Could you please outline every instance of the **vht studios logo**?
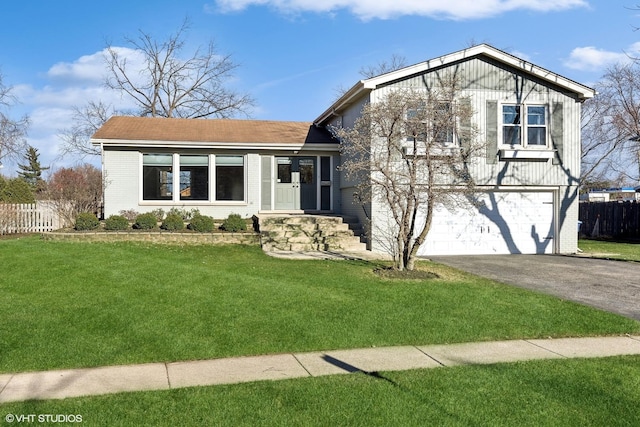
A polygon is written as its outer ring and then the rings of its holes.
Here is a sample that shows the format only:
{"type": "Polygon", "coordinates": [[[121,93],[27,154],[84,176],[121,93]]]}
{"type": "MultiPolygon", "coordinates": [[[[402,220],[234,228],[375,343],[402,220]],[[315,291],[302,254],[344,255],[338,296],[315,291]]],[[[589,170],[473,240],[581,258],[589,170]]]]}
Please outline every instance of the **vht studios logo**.
{"type": "Polygon", "coordinates": [[[10,423],[82,423],[83,422],[82,415],[70,414],[7,414],[5,417],[5,422],[10,423]]]}

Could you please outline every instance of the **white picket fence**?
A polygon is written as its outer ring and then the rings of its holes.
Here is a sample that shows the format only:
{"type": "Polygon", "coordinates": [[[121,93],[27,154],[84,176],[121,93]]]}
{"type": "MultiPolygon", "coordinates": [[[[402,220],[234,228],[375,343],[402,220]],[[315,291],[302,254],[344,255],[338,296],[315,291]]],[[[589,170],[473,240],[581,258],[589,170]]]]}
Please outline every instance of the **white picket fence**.
{"type": "Polygon", "coordinates": [[[31,204],[12,204],[0,203],[0,235],[20,233],[31,233],[52,231],[62,227],[63,222],[52,206],[45,201],[31,204]]]}

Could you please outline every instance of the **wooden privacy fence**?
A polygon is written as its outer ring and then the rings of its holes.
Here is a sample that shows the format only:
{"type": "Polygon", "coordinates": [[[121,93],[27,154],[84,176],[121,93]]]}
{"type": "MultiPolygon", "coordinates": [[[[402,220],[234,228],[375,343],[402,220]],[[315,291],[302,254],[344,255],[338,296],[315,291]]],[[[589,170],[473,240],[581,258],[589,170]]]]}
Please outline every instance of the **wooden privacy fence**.
{"type": "Polygon", "coordinates": [[[602,237],[628,239],[640,239],[640,203],[636,202],[580,202],[579,218],[582,223],[580,229],[580,234],[589,237],[602,237]]]}
{"type": "Polygon", "coordinates": [[[0,203],[0,235],[8,234],[23,233],[43,232],[56,230],[61,228],[63,224],[53,207],[44,202],[29,204],[12,204],[0,203]]]}

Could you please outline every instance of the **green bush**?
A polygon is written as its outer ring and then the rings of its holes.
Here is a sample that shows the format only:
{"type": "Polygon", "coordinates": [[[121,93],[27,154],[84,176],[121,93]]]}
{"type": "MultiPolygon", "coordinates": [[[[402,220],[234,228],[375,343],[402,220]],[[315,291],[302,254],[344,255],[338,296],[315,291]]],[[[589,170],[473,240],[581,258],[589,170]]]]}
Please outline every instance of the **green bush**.
{"type": "Polygon", "coordinates": [[[165,215],[165,211],[161,208],[157,208],[157,209],[151,211],[150,213],[153,214],[156,218],[157,222],[161,222],[163,219],[165,215]]]}
{"type": "Polygon", "coordinates": [[[233,232],[243,231],[247,229],[246,223],[244,219],[238,214],[230,214],[223,222],[220,228],[223,230],[233,232]]]}
{"type": "Polygon", "coordinates": [[[124,217],[130,222],[133,222],[139,214],[138,212],[132,209],[128,209],[130,210],[123,210],[119,211],[119,214],[124,217]]]}
{"type": "Polygon", "coordinates": [[[12,203],[16,203],[20,204],[25,203],[34,203],[35,199],[33,191],[27,182],[20,178],[5,179],[4,177],[0,176],[0,202],[12,203]]]}
{"type": "Polygon", "coordinates": [[[99,227],[100,223],[96,216],[92,213],[84,212],[86,213],[80,213],[76,218],[75,225],[75,229],[79,231],[93,230],[99,227]]]}
{"type": "Polygon", "coordinates": [[[168,212],[167,215],[172,214],[176,214],[180,216],[183,220],[184,221],[188,221],[194,217],[195,216],[200,214],[198,209],[196,208],[190,210],[184,209],[182,209],[174,207],[175,208],[171,208],[168,212]]]}
{"type": "Polygon", "coordinates": [[[157,221],[158,223],[157,216],[153,213],[145,213],[137,216],[134,224],[132,228],[146,230],[153,229],[157,227],[157,221]]]}
{"type": "Polygon", "coordinates": [[[121,215],[110,215],[105,221],[105,229],[112,231],[118,231],[125,230],[129,228],[129,223],[128,219],[121,215]]]}
{"type": "Polygon", "coordinates": [[[198,232],[212,232],[215,227],[214,221],[212,217],[201,215],[195,215],[188,226],[189,229],[198,232]]]}
{"type": "Polygon", "coordinates": [[[170,231],[176,231],[184,229],[184,224],[182,216],[178,214],[174,213],[169,213],[165,218],[161,226],[162,229],[170,231]]]}

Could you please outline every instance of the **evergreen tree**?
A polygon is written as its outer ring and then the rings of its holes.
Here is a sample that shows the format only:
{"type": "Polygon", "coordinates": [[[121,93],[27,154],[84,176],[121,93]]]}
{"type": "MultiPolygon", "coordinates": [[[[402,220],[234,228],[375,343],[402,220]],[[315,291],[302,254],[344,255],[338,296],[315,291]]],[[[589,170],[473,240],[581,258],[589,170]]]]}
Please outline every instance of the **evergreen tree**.
{"type": "Polygon", "coordinates": [[[42,167],[39,160],[39,154],[37,148],[29,146],[24,157],[27,163],[26,165],[18,164],[20,171],[18,171],[18,176],[29,184],[33,191],[40,191],[44,190],[45,182],[42,177],[42,172],[49,169],[49,167],[42,167]]]}
{"type": "Polygon", "coordinates": [[[21,178],[12,178],[6,179],[0,175],[0,202],[5,203],[34,203],[35,200],[33,192],[30,186],[21,178]]]}

